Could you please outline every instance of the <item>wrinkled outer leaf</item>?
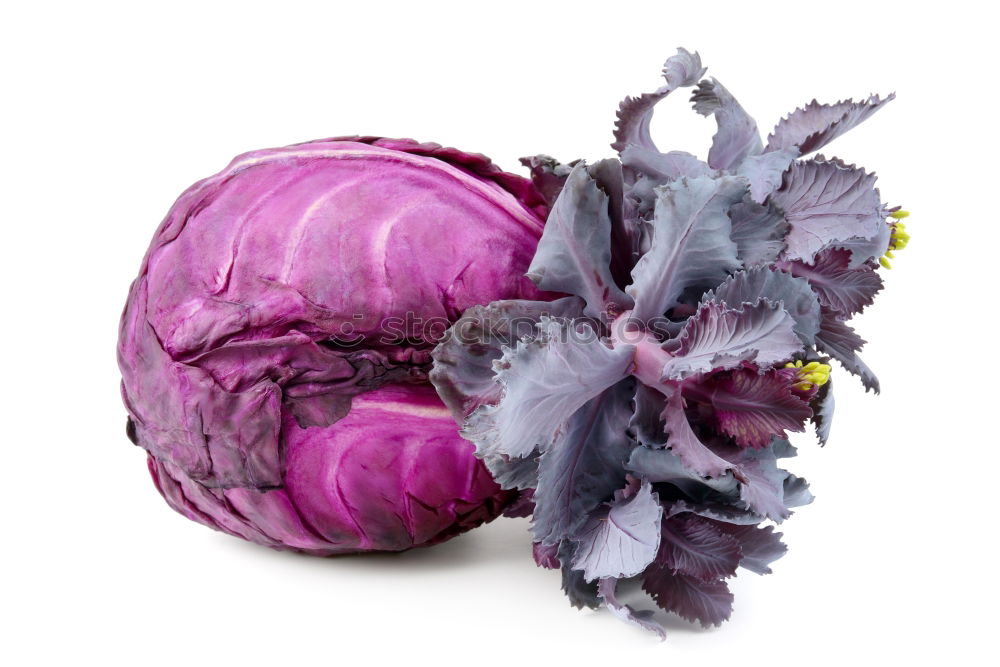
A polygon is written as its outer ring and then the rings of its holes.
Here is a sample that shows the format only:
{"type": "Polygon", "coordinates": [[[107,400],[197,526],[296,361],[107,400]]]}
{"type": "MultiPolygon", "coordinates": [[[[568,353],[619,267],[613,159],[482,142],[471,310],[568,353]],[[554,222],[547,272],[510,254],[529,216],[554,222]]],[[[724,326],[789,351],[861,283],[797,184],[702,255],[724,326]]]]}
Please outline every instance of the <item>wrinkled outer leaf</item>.
{"type": "Polygon", "coordinates": [[[654,614],[653,610],[638,610],[617,600],[616,593],[617,578],[604,578],[598,582],[598,593],[605,603],[609,611],[618,618],[625,622],[655,633],[663,640],[666,636],[664,628],[653,618],[654,614]]]}
{"type": "Polygon", "coordinates": [[[847,317],[860,312],[867,306],[873,303],[875,296],[883,287],[882,279],[871,266],[863,265],[855,269],[850,269],[851,251],[840,248],[830,248],[819,253],[811,265],[800,261],[779,263],[779,267],[793,275],[807,279],[823,305],[840,314],[847,317]]]}
{"type": "Polygon", "coordinates": [[[704,582],[693,576],[672,572],[669,568],[649,567],[644,574],[642,581],[643,588],[652,596],[657,605],[664,609],[675,613],[687,620],[700,622],[703,627],[717,626],[729,618],[732,612],[733,596],[724,581],[704,582]]]}
{"type": "Polygon", "coordinates": [[[703,297],[702,302],[714,301],[722,303],[734,309],[738,309],[744,304],[755,304],[761,299],[765,299],[773,304],[781,303],[784,309],[795,321],[794,330],[806,345],[813,345],[820,322],[820,305],[808,281],[780,271],[773,271],[765,267],[757,267],[735,273],[714,290],[703,297]]]}
{"type": "Polygon", "coordinates": [[[802,108],[797,109],[786,117],[780,120],[768,138],[767,150],[771,151],[796,147],[803,156],[822,147],[868,118],[885,104],[895,98],[895,94],[891,94],[882,100],[875,94],[860,103],[850,100],[842,101],[835,104],[821,104],[814,100],[802,108]]]}
{"type": "Polygon", "coordinates": [[[608,206],[609,198],[597,185],[583,164],[579,164],[572,171],[552,209],[527,275],[540,289],[574,294],[586,300],[585,314],[598,318],[605,310],[607,305],[615,304],[622,310],[631,307],[631,299],[622,292],[611,276],[611,223],[608,206]]]}
{"type": "Polygon", "coordinates": [[[663,520],[662,535],[660,546],[656,559],[657,566],[692,576],[702,581],[708,582],[721,578],[734,576],[741,559],[740,544],[734,537],[719,529],[709,520],[693,514],[684,514],[663,520]]]}
{"type": "Polygon", "coordinates": [[[764,370],[777,362],[789,359],[804,346],[794,330],[796,321],[780,305],[762,301],[758,304],[745,306],[740,310],[733,310],[715,302],[704,303],[687,323],[678,337],[664,344],[664,349],[674,356],[663,368],[663,379],[680,379],[699,373],[736,367],[744,360],[751,360],[764,370]]]}
{"type": "Polygon", "coordinates": [[[738,256],[746,267],[773,263],[785,249],[785,238],[789,230],[789,226],[782,212],[769,200],[764,205],[754,202],[748,195],[744,200],[731,207],[729,213],[732,226],[731,239],[737,244],[738,256]]]}
{"type": "Polygon", "coordinates": [[[501,358],[503,347],[513,345],[525,337],[533,337],[537,332],[537,325],[543,316],[576,318],[581,315],[583,303],[578,297],[568,297],[550,302],[520,300],[496,301],[488,305],[469,308],[447,332],[432,354],[434,362],[428,377],[459,424],[463,422],[477,407],[499,400],[501,389],[495,378],[493,362],[501,358]]]}
{"type": "Polygon", "coordinates": [[[734,177],[724,176],[716,179],[710,178],[681,179],[659,189],[653,224],[653,238],[649,251],[640,258],[632,272],[633,283],[626,291],[636,300],[632,315],[640,321],[647,321],[661,316],[676,304],[682,292],[689,287],[701,286],[707,288],[718,284],[731,272],[740,267],[735,243],[730,239],[731,223],[727,214],[730,207],[742,199],[745,192],[745,185],[734,177]]]}
{"type": "Polygon", "coordinates": [[[810,263],[817,252],[832,244],[854,238],[874,238],[884,224],[884,210],[875,184],[876,176],[836,160],[828,161],[819,156],[813,160],[796,163],[785,175],[782,187],[772,195],[775,204],[783,210],[791,228],[787,238],[787,258],[804,260],[810,263]]]}
{"type": "Polygon", "coordinates": [[[708,162],[711,167],[717,169],[731,169],[742,163],[748,156],[756,155],[762,152],[763,147],[755,121],[751,118],[724,86],[714,79],[701,81],[692,96],[695,111],[705,116],[714,115],[718,126],[708,157],[708,162]]]}
{"type": "Polygon", "coordinates": [[[532,528],[536,540],[547,545],[576,534],[586,522],[590,512],[612,497],[626,483],[624,465],[634,444],[627,434],[627,426],[630,415],[629,401],[634,391],[634,383],[630,380],[621,382],[589,401],[574,414],[554,445],[542,456],[539,466],[539,479],[535,494],[536,507],[532,528]]]}
{"type": "Polygon", "coordinates": [[[841,320],[832,312],[824,310],[821,325],[821,329],[817,337],[817,349],[835,358],[850,372],[859,377],[867,390],[872,390],[876,394],[880,392],[880,387],[878,379],[868,366],[863,362],[857,353],[864,346],[865,342],[847,323],[841,320]]]}
{"type": "Polygon", "coordinates": [[[660,537],[662,508],[649,482],[644,482],[633,497],[627,498],[618,493],[610,507],[593,513],[579,534],[573,539],[579,544],[572,564],[575,569],[582,570],[587,581],[606,577],[627,578],[640,574],[656,555],[660,537]]]}
{"type": "Polygon", "coordinates": [[[534,340],[519,342],[516,347],[506,349],[502,358],[496,362],[497,380],[503,388],[503,397],[498,403],[477,408],[466,421],[462,435],[475,443],[481,456],[503,454],[512,457],[521,457],[529,454],[537,447],[543,453],[564,430],[564,424],[584,403],[624,377],[634,355],[631,346],[608,347],[583,325],[571,325],[566,321],[544,318],[539,326],[539,333],[534,340]]]}

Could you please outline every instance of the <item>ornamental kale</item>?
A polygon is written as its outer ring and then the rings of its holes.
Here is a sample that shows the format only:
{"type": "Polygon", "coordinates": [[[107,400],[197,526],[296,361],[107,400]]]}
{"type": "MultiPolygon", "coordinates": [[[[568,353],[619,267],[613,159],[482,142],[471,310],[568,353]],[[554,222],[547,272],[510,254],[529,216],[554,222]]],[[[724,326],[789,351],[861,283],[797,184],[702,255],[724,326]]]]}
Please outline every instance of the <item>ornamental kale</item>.
{"type": "Polygon", "coordinates": [[[778,460],[796,455],[787,438],[811,420],[822,443],[829,437],[833,405],[828,363],[833,357],[877,394],[878,380],[857,354],[864,342],[847,323],[883,288],[877,271],[908,238],[900,221],[907,213],[883,204],[873,174],[834,158],[809,155],[878,111],[893,96],[825,105],[812,102],[781,120],[764,143],[755,123],[719,81],[705,78],[699,55],[682,49],[664,64],[664,87],[621,103],[614,135],[618,159],[563,165],[546,156],[525,159],[539,191],[551,197],[553,207],[527,274],[539,288],[568,295],[554,302],[508,300],[468,309],[435,350],[430,379],[501,486],[531,493],[536,562],[562,569],[564,589],[574,606],[605,606],[622,619],[663,634],[651,613],[620,603],[615,588],[622,579],[635,579],[660,607],[708,627],[729,618],[733,599],[725,581],[741,566],[764,575],[786,549],[768,521],[780,522],[812,498],[805,481],[779,467],[778,460]],[[706,163],[687,153],[659,151],[648,134],[653,107],[678,88],[693,87],[693,109],[718,123],[706,163]]]}

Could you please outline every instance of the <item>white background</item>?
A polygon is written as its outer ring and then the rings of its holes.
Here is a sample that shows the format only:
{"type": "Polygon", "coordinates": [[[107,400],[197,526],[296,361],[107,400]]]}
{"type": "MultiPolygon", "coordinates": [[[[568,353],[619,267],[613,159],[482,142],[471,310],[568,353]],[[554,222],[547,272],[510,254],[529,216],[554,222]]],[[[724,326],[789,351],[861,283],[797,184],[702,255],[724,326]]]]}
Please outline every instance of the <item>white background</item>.
{"type": "MultiPolygon", "coordinates": [[[[921,663],[988,664],[996,619],[996,336],[997,102],[993,23],[964,2],[951,2],[932,12],[915,3],[616,2],[598,3],[337,3],[10,3],[0,19],[0,214],[3,282],[2,571],[0,653],[9,665],[429,664],[456,665],[547,664],[872,664],[891,658],[921,663]],[[857,324],[869,344],[864,356],[884,382],[882,396],[865,395],[856,379],[836,370],[838,413],[831,443],[822,450],[805,437],[792,468],[809,479],[818,498],[783,527],[791,551],[767,578],[743,572],[734,583],[736,606],[732,621],[711,632],[673,620],[665,644],[600,612],[573,610],[559,589],[558,574],[534,567],[525,520],[501,520],[442,546],[399,555],[318,559],[269,551],[190,523],[169,509],[150,484],[142,452],[126,441],[114,350],[120,309],[151,233],[178,193],[243,151],[341,134],[407,136],[486,153],[512,171],[519,156],[545,152],[564,159],[610,157],[611,124],[620,98],[659,86],[659,67],[678,45],[699,50],[706,64],[768,131],[778,117],[803,102],[897,91],[898,99],[826,151],[879,172],[883,199],[910,209],[913,240],[888,276],[886,290],[857,324]]],[[[705,153],[715,124],[690,112],[683,93],[663,104],[652,129],[661,147],[705,153]]]]}

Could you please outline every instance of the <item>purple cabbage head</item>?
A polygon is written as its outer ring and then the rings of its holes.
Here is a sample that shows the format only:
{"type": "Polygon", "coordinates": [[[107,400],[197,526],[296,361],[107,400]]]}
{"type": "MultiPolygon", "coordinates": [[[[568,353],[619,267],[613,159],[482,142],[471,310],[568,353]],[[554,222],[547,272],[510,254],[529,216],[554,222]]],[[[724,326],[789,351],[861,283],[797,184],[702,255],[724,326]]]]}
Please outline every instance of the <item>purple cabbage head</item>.
{"type": "Polygon", "coordinates": [[[121,323],[118,351],[129,438],[147,451],[153,480],[171,507],[192,520],[257,543],[318,554],[403,549],[438,542],[497,516],[517,495],[499,488],[427,381],[433,347],[444,331],[469,307],[502,299],[539,299],[541,294],[524,276],[541,233],[547,205],[529,181],[502,171],[483,156],[408,140],[351,137],[247,153],[182,194],[157,230],[128,297],[121,323]]]}

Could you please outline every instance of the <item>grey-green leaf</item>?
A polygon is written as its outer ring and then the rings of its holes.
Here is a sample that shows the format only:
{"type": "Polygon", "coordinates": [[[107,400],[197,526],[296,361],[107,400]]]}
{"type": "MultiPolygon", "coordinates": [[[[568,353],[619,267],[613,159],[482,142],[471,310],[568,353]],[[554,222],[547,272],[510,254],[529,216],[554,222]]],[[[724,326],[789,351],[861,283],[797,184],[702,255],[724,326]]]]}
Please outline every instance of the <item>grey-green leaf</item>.
{"type": "Polygon", "coordinates": [[[875,239],[884,234],[885,212],[875,185],[875,175],[836,159],[826,160],[821,155],[811,160],[794,164],[785,175],[782,187],[771,196],[775,204],[783,210],[790,225],[786,255],[787,259],[801,259],[811,263],[816,253],[826,247],[855,239],[875,239]]]}
{"type": "Polygon", "coordinates": [[[803,156],[822,147],[867,119],[887,103],[895,98],[895,94],[891,94],[883,99],[876,95],[871,96],[866,100],[857,103],[850,99],[832,104],[820,104],[815,100],[791,113],[787,117],[780,120],[768,138],[767,152],[787,148],[797,148],[803,156]]]}
{"type": "Polygon", "coordinates": [[[717,123],[718,131],[714,136],[708,157],[708,164],[714,169],[733,169],[741,164],[748,157],[760,154],[763,150],[763,146],[756,123],[735,99],[728,90],[714,79],[701,81],[691,98],[695,111],[705,116],[714,115],[717,123]]]}
{"type": "Polygon", "coordinates": [[[729,214],[732,225],[731,239],[737,244],[738,257],[746,267],[768,264],[776,261],[785,248],[785,239],[789,230],[789,225],[780,209],[769,199],[763,204],[755,202],[749,195],[729,209],[729,214]]]}
{"type": "Polygon", "coordinates": [[[655,558],[660,540],[662,509],[657,496],[649,482],[644,482],[632,496],[627,498],[619,493],[609,507],[600,509],[592,514],[578,535],[572,538],[579,544],[571,566],[584,572],[585,579],[589,581],[605,577],[626,578],[640,574],[655,558]]]}
{"type": "Polygon", "coordinates": [[[611,220],[609,214],[609,197],[598,186],[583,163],[574,167],[551,210],[541,239],[527,273],[528,277],[544,290],[574,294],[584,299],[586,303],[585,313],[592,317],[599,317],[611,303],[624,310],[632,306],[631,300],[618,286],[611,275],[611,220]]]}
{"type": "Polygon", "coordinates": [[[475,443],[480,456],[501,454],[514,458],[526,456],[536,449],[543,452],[567,430],[566,423],[585,403],[625,377],[635,349],[626,345],[611,350],[586,324],[543,318],[533,339],[519,342],[515,348],[506,348],[500,360],[493,362],[502,391],[500,402],[479,407],[469,416],[462,431],[463,436],[475,443]]]}
{"type": "Polygon", "coordinates": [[[743,198],[746,188],[744,183],[732,176],[716,177],[683,178],[659,188],[653,223],[653,237],[649,250],[640,258],[632,272],[633,284],[625,290],[634,300],[633,317],[645,322],[660,317],[677,303],[683,291],[692,287],[712,288],[740,267],[736,245],[730,238],[732,228],[728,210],[743,198]]]}
{"type": "Polygon", "coordinates": [[[503,347],[513,346],[524,337],[532,338],[537,332],[537,325],[543,316],[566,318],[580,317],[584,303],[577,297],[568,297],[550,302],[519,300],[497,301],[487,305],[470,307],[449,329],[432,354],[434,363],[428,377],[458,423],[462,423],[477,407],[499,401],[501,387],[496,381],[493,363],[501,358],[503,347]]]}
{"type": "Polygon", "coordinates": [[[612,499],[614,492],[625,485],[625,462],[635,444],[627,432],[630,415],[629,401],[634,391],[634,382],[627,379],[591,399],[574,414],[554,444],[542,455],[539,465],[539,478],[534,497],[536,505],[532,528],[536,541],[550,545],[577,534],[587,521],[590,513],[602,503],[612,499]]]}
{"type": "Polygon", "coordinates": [[[728,278],[713,291],[705,294],[701,302],[716,301],[735,309],[741,308],[743,304],[755,304],[763,298],[773,304],[780,303],[788,314],[795,320],[794,331],[808,345],[812,345],[820,326],[820,303],[808,280],[796,277],[783,271],[775,271],[765,267],[756,267],[739,272],[728,278]]]}

